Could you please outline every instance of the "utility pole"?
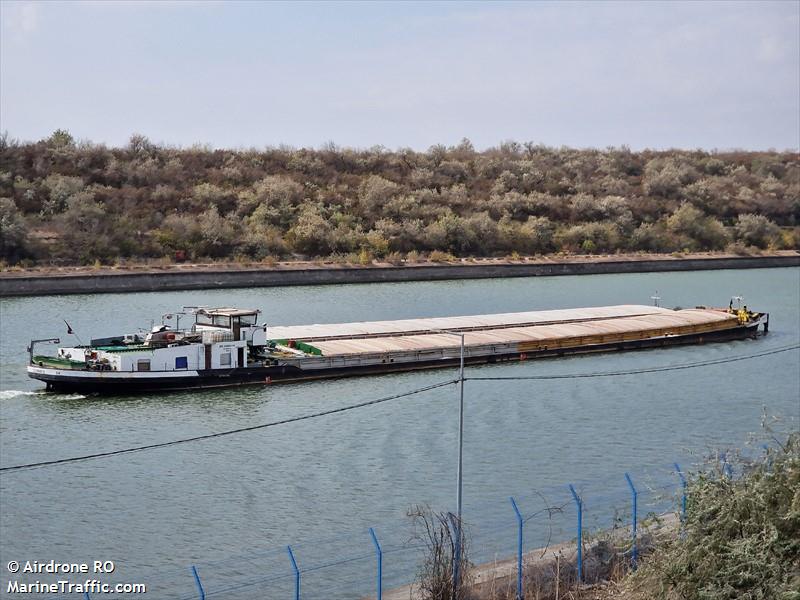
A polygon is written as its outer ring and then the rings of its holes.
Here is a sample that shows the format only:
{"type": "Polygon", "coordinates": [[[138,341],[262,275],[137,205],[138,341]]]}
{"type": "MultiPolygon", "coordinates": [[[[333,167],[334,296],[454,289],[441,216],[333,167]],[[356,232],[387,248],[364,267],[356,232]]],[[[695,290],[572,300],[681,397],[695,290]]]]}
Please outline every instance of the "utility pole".
{"type": "Polygon", "coordinates": [[[453,558],[453,589],[455,598],[459,583],[459,573],[462,545],[462,509],[463,487],[463,440],[464,418],[464,381],[465,333],[436,329],[432,329],[431,332],[460,337],[459,385],[459,414],[458,447],[457,482],[456,507],[456,520],[455,524],[456,532],[455,554],[453,558]]]}
{"type": "Polygon", "coordinates": [[[459,390],[459,418],[458,441],[458,457],[457,476],[456,515],[460,526],[462,515],[463,475],[463,440],[464,418],[464,370],[465,348],[465,333],[438,329],[431,329],[430,332],[455,336],[460,338],[459,390]]]}

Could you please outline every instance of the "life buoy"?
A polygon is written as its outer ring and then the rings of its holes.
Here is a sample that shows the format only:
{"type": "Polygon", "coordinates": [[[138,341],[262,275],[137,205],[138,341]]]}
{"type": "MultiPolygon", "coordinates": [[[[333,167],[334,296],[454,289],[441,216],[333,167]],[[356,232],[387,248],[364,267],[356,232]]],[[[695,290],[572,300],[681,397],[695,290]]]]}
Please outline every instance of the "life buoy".
{"type": "Polygon", "coordinates": [[[527,354],[525,353],[521,353],[518,360],[523,361],[527,359],[527,354]]]}

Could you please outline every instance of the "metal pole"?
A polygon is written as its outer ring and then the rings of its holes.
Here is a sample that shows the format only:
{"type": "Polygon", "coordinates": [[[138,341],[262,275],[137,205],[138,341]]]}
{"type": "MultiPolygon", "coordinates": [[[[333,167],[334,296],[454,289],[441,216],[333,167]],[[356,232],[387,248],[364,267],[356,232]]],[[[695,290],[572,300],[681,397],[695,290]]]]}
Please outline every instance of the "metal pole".
{"type": "Polygon", "coordinates": [[[674,466],[678,475],[680,479],[682,488],[681,507],[681,515],[680,519],[682,527],[681,534],[682,536],[686,534],[684,529],[686,520],[687,494],[687,482],[677,461],[674,466]]]}
{"type": "Polygon", "coordinates": [[[287,545],[287,552],[291,561],[293,569],[295,576],[295,587],[294,600],[300,600],[300,571],[298,567],[290,545],[287,545]]]}
{"type": "Polygon", "coordinates": [[[761,445],[761,446],[765,453],[766,462],[768,471],[771,471],[773,461],[769,446],[765,443],[761,445]]]}
{"type": "Polygon", "coordinates": [[[368,528],[376,551],[377,563],[377,593],[376,600],[382,600],[382,550],[373,528],[368,528]]]}
{"type": "Polygon", "coordinates": [[[459,335],[461,339],[460,356],[460,370],[459,374],[460,388],[459,417],[458,450],[457,490],[457,515],[460,533],[462,518],[462,501],[463,479],[462,473],[463,463],[463,440],[464,418],[464,336],[463,333],[459,335]]]}
{"type": "Polygon", "coordinates": [[[453,514],[449,512],[448,517],[455,534],[453,558],[452,570],[453,574],[453,579],[452,583],[453,589],[453,597],[454,599],[458,597],[458,592],[460,573],[460,567],[462,539],[461,524],[453,514]]]}
{"type": "Polygon", "coordinates": [[[56,344],[60,343],[60,338],[50,338],[46,339],[41,339],[31,340],[30,345],[26,349],[29,354],[29,364],[33,364],[33,356],[34,348],[37,343],[41,343],[48,342],[56,344]]]}
{"type": "Polygon", "coordinates": [[[637,564],[637,557],[638,553],[637,548],[637,503],[638,493],[628,473],[625,473],[625,477],[632,493],[632,567],[635,571],[637,564]]]}
{"type": "Polygon", "coordinates": [[[457,482],[457,531],[455,565],[453,573],[454,577],[454,598],[456,598],[460,582],[460,565],[462,546],[462,509],[463,487],[463,440],[464,418],[464,333],[460,334],[461,342],[460,350],[459,385],[460,389],[459,410],[458,453],[457,482]]]}
{"type": "Polygon", "coordinates": [[[727,452],[723,452],[721,455],[723,473],[728,479],[732,479],[732,468],[730,464],[727,460],[727,452]]]}
{"type": "Polygon", "coordinates": [[[572,484],[569,484],[569,488],[576,504],[577,512],[577,578],[579,583],[583,583],[582,552],[582,500],[576,492],[572,484]]]}
{"type": "Polygon", "coordinates": [[[200,600],[205,600],[205,592],[198,574],[196,567],[192,564],[191,570],[194,577],[197,588],[200,595],[200,600]]]}
{"type": "Polygon", "coordinates": [[[459,387],[460,385],[459,414],[458,449],[456,513],[460,529],[462,518],[462,502],[463,478],[462,474],[463,462],[463,440],[464,418],[464,392],[465,334],[441,329],[431,329],[432,332],[460,337],[459,387]]]}
{"type": "MultiPolygon", "coordinates": [[[[462,536],[462,508],[463,486],[463,440],[464,418],[464,388],[465,334],[456,332],[438,329],[433,329],[429,331],[443,334],[452,335],[460,337],[459,385],[459,415],[458,448],[457,483],[456,513],[455,518],[458,523],[453,525],[457,530],[457,537],[455,541],[455,552],[453,570],[453,596],[457,596],[462,536]]],[[[453,516],[451,512],[450,516],[453,523],[453,516]]]]}
{"type": "Polygon", "coordinates": [[[514,498],[510,496],[510,501],[517,517],[518,527],[518,532],[517,567],[517,600],[523,600],[523,591],[522,587],[523,573],[523,528],[524,522],[514,498]]]}

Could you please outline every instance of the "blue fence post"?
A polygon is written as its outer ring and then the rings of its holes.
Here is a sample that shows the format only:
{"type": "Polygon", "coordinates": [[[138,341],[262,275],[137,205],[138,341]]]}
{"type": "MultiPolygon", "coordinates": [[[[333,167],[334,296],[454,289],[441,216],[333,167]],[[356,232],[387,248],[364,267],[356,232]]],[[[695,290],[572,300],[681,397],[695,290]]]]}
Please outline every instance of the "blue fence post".
{"type": "Polygon", "coordinates": [[[767,460],[767,469],[771,471],[773,459],[772,461],[772,455],[770,454],[770,450],[769,446],[765,443],[763,443],[760,447],[764,450],[765,456],[767,460]]]}
{"type": "Polygon", "coordinates": [[[518,524],[517,549],[517,600],[523,600],[523,591],[522,587],[523,579],[523,528],[524,522],[514,498],[509,498],[516,516],[518,524]]]}
{"type": "Polygon", "coordinates": [[[583,583],[582,551],[582,500],[575,490],[572,484],[569,484],[569,489],[576,504],[577,514],[577,579],[579,583],[583,583]]]}
{"type": "Polygon", "coordinates": [[[722,452],[719,457],[722,463],[721,466],[723,474],[726,478],[731,479],[732,477],[732,469],[730,464],[727,459],[727,452],[722,452]]]}
{"type": "Polygon", "coordinates": [[[298,567],[292,550],[290,545],[287,545],[287,552],[291,562],[295,577],[295,587],[294,600],[300,600],[300,571],[298,567]]]}
{"type": "Polygon", "coordinates": [[[454,548],[452,571],[453,575],[453,596],[454,598],[458,597],[458,593],[460,573],[461,543],[462,543],[461,524],[456,516],[452,513],[448,513],[448,516],[456,536],[454,548]]]}
{"type": "Polygon", "coordinates": [[[637,564],[637,558],[638,554],[637,545],[637,505],[638,493],[628,473],[625,473],[625,478],[630,488],[632,496],[632,567],[635,571],[637,564]]]}
{"type": "Polygon", "coordinates": [[[680,478],[682,490],[681,503],[681,515],[680,519],[682,527],[681,532],[682,537],[685,533],[684,526],[685,528],[687,501],[687,482],[679,464],[675,461],[674,465],[676,472],[680,478]]]}
{"type": "Polygon", "coordinates": [[[205,592],[198,574],[196,567],[193,564],[191,567],[191,571],[194,577],[196,585],[198,589],[200,600],[205,600],[205,592]]]}
{"type": "Polygon", "coordinates": [[[369,527],[369,531],[376,551],[377,565],[377,593],[376,600],[382,600],[382,550],[373,528],[369,527]]]}

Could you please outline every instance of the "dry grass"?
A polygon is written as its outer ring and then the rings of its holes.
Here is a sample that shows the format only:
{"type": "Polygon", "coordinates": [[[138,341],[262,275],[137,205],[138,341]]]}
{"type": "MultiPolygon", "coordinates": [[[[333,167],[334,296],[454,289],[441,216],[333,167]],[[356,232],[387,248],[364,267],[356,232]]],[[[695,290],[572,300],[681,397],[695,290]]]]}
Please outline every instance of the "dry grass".
{"type": "MultiPolygon", "coordinates": [[[[631,573],[625,528],[608,532],[584,548],[584,584],[576,579],[576,554],[574,545],[566,544],[547,549],[538,555],[530,553],[525,557],[523,598],[531,600],[800,600],[800,432],[792,432],[784,444],[773,438],[778,445],[757,459],[731,461],[740,477],[730,478],[715,460],[713,466],[689,475],[687,516],[682,535],[677,535],[677,520],[668,518],[643,525],[644,532],[639,539],[640,569],[631,573]]],[[[469,578],[473,583],[460,598],[472,600],[513,600],[517,598],[515,560],[471,567],[469,578]]],[[[448,596],[413,595],[417,600],[444,599],[448,596]]]]}

